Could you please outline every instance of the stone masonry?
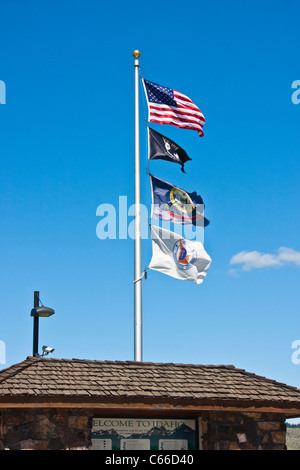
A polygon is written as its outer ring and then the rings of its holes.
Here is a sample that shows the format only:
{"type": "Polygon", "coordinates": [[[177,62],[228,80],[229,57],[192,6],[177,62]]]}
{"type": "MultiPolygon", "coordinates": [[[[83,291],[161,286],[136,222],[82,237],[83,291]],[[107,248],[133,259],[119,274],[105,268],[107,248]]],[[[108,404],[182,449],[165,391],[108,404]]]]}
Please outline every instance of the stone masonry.
{"type": "Polygon", "coordinates": [[[92,412],[85,410],[51,409],[41,409],[16,409],[0,411],[0,449],[19,450],[87,450],[91,448],[91,442],[90,438],[92,423],[92,412]]]}
{"type": "Polygon", "coordinates": [[[202,446],[204,450],[286,450],[286,433],[285,416],[280,414],[270,413],[238,413],[228,412],[224,413],[220,412],[204,412],[202,415],[202,446]]]}
{"type": "MultiPolygon", "coordinates": [[[[43,408],[30,408],[26,409],[8,409],[0,411],[0,450],[91,450],[91,434],[93,410],[43,408]]],[[[285,429],[285,416],[277,413],[256,413],[218,412],[209,411],[201,413],[202,427],[202,450],[284,450],[286,434],[285,429]]]]}

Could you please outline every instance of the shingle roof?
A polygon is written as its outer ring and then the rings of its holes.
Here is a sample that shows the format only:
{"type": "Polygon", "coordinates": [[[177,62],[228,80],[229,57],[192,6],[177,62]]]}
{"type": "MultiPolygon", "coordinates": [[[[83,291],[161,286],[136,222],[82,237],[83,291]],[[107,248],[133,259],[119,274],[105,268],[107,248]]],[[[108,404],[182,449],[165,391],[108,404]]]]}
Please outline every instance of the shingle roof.
{"type": "Polygon", "coordinates": [[[219,365],[202,365],[163,363],[155,363],[124,361],[101,361],[70,359],[37,358],[29,357],[24,361],[0,371],[0,401],[4,399],[25,397],[29,399],[36,397],[46,399],[50,397],[108,399],[118,398],[127,399],[188,399],[194,401],[205,400],[224,401],[228,400],[266,402],[280,402],[285,405],[293,404],[300,408],[300,390],[296,388],[238,369],[233,366],[219,365]]]}

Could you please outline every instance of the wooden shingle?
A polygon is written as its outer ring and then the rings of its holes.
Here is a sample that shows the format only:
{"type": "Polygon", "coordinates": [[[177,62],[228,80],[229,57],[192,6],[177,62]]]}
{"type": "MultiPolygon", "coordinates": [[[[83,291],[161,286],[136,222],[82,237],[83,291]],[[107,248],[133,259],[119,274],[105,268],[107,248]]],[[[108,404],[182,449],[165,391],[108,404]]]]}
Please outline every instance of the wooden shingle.
{"type": "Polygon", "coordinates": [[[52,397],[61,397],[62,401],[71,397],[90,400],[97,400],[101,397],[112,400],[121,398],[135,400],[152,400],[156,402],[160,400],[188,400],[199,403],[204,400],[216,403],[223,403],[227,401],[280,404],[286,407],[292,406],[300,409],[300,390],[294,387],[271,380],[232,366],[216,365],[171,364],[127,361],[96,361],[76,359],[34,358],[29,356],[25,361],[0,371],[0,403],[12,399],[48,399],[52,397]]]}

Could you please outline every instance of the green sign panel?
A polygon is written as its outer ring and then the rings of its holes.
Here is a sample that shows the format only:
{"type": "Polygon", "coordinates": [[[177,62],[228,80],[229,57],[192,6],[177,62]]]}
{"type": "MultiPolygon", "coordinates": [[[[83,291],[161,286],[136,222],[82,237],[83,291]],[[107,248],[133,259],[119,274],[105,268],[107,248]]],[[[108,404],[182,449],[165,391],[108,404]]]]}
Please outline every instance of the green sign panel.
{"type": "Polygon", "coordinates": [[[196,420],[166,419],[155,419],[151,418],[147,419],[115,418],[93,418],[92,436],[92,442],[93,450],[174,450],[178,451],[183,450],[196,450],[196,420]]]}

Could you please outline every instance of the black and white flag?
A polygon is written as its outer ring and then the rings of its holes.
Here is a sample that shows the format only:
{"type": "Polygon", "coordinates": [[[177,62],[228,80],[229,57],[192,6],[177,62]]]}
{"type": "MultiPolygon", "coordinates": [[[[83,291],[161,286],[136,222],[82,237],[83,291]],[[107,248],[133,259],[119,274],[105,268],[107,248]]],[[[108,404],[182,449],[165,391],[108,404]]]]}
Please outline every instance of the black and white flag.
{"type": "Polygon", "coordinates": [[[185,174],[184,165],[185,162],[191,159],[183,149],[170,139],[148,127],[148,147],[149,151],[148,158],[150,160],[161,159],[179,164],[183,167],[181,169],[185,174]]]}

